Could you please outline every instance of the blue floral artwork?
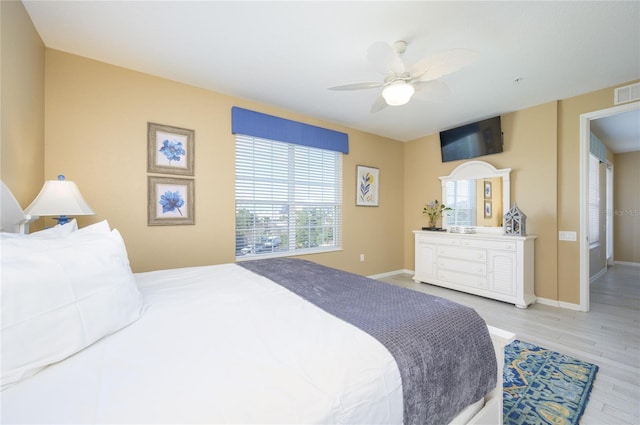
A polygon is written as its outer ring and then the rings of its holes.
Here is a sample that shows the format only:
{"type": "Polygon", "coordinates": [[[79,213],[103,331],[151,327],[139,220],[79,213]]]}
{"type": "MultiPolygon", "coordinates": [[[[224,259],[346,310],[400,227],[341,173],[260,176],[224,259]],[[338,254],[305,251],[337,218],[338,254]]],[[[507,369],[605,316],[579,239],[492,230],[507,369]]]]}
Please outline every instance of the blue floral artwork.
{"type": "Polygon", "coordinates": [[[180,209],[184,204],[185,202],[183,198],[178,191],[173,192],[171,191],[167,191],[162,195],[161,195],[159,203],[162,205],[162,212],[165,214],[171,212],[177,211],[181,216],[183,215],[180,209]]]}
{"type": "Polygon", "coordinates": [[[147,136],[147,171],[153,173],[172,174],[194,176],[194,144],[195,132],[192,130],[159,124],[149,122],[147,136]]]}
{"type": "Polygon", "coordinates": [[[162,146],[159,150],[167,159],[171,165],[171,161],[180,161],[182,157],[186,155],[186,151],[183,146],[182,142],[175,140],[169,140],[167,139],[162,141],[162,146]]]}
{"type": "Polygon", "coordinates": [[[195,198],[195,184],[194,179],[177,178],[154,176],[148,176],[148,225],[191,225],[195,224],[194,212],[195,198]]]}

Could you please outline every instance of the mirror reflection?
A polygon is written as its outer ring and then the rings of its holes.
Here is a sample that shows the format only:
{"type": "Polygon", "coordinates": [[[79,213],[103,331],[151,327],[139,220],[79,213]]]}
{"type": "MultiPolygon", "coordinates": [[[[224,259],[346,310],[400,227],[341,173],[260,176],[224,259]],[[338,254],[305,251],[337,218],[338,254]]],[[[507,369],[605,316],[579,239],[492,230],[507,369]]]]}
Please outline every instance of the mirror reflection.
{"type": "Polygon", "coordinates": [[[446,196],[443,201],[448,207],[452,208],[448,215],[448,224],[452,226],[468,226],[501,227],[503,214],[502,207],[502,179],[498,177],[488,177],[483,179],[451,180],[446,183],[446,196]]]}
{"type": "Polygon", "coordinates": [[[448,176],[441,177],[442,185],[442,195],[443,203],[448,207],[453,208],[443,218],[443,227],[447,228],[452,226],[469,227],[476,227],[500,230],[503,225],[503,214],[509,207],[509,181],[510,169],[497,170],[492,165],[482,161],[470,161],[460,165],[448,176]]]}

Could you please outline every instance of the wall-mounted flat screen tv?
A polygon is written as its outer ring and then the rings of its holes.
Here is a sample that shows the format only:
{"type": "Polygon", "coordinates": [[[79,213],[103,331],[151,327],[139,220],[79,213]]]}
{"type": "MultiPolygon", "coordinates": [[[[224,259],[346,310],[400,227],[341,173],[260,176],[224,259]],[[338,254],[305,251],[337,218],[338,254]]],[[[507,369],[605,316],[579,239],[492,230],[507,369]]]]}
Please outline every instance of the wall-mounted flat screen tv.
{"type": "Polygon", "coordinates": [[[442,161],[446,162],[499,153],[503,151],[503,142],[500,116],[491,118],[440,132],[440,141],[441,145],[442,161]]]}

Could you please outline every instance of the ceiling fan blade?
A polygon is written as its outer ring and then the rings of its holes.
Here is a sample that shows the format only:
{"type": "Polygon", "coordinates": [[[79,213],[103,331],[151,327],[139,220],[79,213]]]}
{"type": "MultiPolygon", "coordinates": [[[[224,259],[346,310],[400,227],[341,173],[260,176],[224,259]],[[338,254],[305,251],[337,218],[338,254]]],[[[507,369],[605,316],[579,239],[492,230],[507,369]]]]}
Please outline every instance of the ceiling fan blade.
{"type": "Polygon", "coordinates": [[[405,72],[405,67],[397,52],[389,45],[383,42],[377,42],[370,46],[367,52],[367,57],[369,61],[373,66],[376,71],[382,75],[388,75],[390,71],[399,75],[405,72]]]}
{"type": "Polygon", "coordinates": [[[448,86],[444,83],[440,81],[419,81],[412,84],[416,91],[415,96],[416,96],[424,100],[435,102],[444,102],[448,98],[450,94],[450,90],[448,86]]]}
{"type": "Polygon", "coordinates": [[[479,54],[474,51],[466,49],[451,49],[427,57],[419,61],[412,66],[410,70],[410,75],[415,79],[419,81],[427,81],[434,80],[443,76],[454,72],[474,62],[478,59],[479,54]]]}
{"type": "Polygon", "coordinates": [[[374,113],[378,112],[383,109],[387,106],[387,104],[384,98],[380,94],[376,99],[372,105],[370,112],[370,113],[374,113]]]}
{"type": "Polygon", "coordinates": [[[368,89],[380,87],[384,84],[381,82],[362,82],[360,83],[355,83],[337,86],[328,88],[330,90],[336,90],[340,91],[368,89]]]}

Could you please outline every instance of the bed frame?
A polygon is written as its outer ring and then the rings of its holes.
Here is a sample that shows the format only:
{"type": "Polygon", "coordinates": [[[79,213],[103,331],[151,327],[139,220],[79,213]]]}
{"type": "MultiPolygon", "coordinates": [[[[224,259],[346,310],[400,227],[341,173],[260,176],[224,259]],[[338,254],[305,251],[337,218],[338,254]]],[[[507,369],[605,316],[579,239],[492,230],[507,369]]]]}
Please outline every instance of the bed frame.
{"type": "MultiPolygon", "coordinates": [[[[479,425],[490,424],[499,425],[503,424],[502,385],[502,378],[504,358],[504,347],[516,338],[514,334],[504,330],[488,326],[496,355],[498,368],[498,385],[485,398],[470,406],[458,415],[450,424],[470,424],[479,425]]],[[[1,198],[0,215],[2,227],[0,231],[11,233],[29,233],[28,224],[37,218],[25,214],[11,191],[4,183],[0,181],[1,198]]]]}
{"type": "Polygon", "coordinates": [[[1,222],[0,227],[0,231],[11,233],[28,233],[30,223],[38,218],[33,216],[24,214],[22,209],[14,195],[4,182],[0,181],[0,200],[1,212],[0,216],[1,222]]]}
{"type": "Polygon", "coordinates": [[[502,377],[504,365],[504,347],[515,339],[515,334],[492,326],[488,326],[496,355],[498,370],[498,382],[496,388],[485,397],[485,405],[474,417],[467,422],[469,424],[503,424],[503,384],[502,377]]]}

